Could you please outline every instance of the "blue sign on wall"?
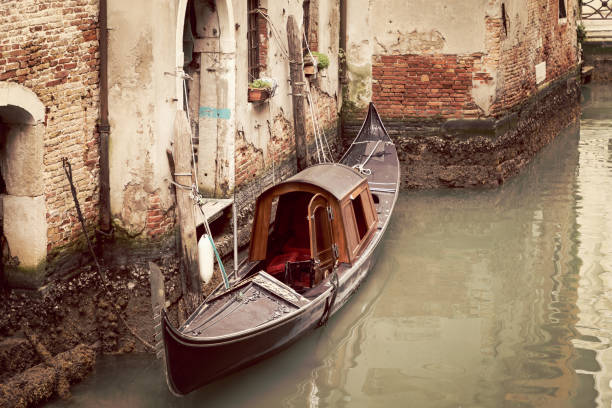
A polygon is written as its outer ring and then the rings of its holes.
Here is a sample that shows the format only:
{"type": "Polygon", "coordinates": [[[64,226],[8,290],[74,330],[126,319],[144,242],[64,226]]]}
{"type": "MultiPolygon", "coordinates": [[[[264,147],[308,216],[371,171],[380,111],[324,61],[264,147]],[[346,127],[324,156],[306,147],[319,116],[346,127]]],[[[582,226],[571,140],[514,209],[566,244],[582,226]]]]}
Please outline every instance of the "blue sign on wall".
{"type": "Polygon", "coordinates": [[[211,107],[203,106],[199,108],[199,117],[205,117],[221,119],[230,119],[231,114],[231,110],[227,108],[219,109],[211,107]]]}

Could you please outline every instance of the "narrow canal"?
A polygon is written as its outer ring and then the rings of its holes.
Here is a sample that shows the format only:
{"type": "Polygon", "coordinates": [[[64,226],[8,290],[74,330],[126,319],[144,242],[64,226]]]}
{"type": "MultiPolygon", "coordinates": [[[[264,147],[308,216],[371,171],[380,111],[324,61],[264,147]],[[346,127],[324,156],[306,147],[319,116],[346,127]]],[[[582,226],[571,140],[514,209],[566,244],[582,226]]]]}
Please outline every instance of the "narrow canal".
{"type": "Polygon", "coordinates": [[[177,398],[168,393],[159,363],[148,356],[106,357],[100,360],[93,375],[73,389],[72,401],[49,404],[53,406],[130,407],[278,407],[402,407],[610,407],[612,398],[612,126],[612,87],[594,86],[585,87],[581,124],[562,133],[521,175],[496,190],[451,190],[428,192],[407,192],[401,195],[377,266],[353,300],[324,327],[275,357],[212,384],[188,396],[177,398]]]}

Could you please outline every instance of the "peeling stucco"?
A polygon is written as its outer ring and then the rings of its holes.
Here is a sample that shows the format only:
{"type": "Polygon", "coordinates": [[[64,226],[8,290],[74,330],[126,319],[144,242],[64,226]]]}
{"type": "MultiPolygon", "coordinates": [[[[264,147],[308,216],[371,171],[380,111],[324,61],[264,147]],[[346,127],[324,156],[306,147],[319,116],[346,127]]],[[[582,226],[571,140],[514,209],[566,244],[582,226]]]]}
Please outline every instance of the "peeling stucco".
{"type": "Polygon", "coordinates": [[[445,39],[442,33],[436,29],[423,32],[413,30],[409,32],[397,29],[387,31],[374,37],[376,44],[374,50],[375,54],[394,55],[399,55],[415,53],[431,53],[441,51],[444,47],[445,43],[445,39]]]}
{"type": "Polygon", "coordinates": [[[133,183],[131,182],[126,185],[123,193],[123,205],[120,214],[120,218],[115,218],[115,222],[130,236],[136,236],[142,233],[146,226],[148,195],[141,184],[133,183]]]}

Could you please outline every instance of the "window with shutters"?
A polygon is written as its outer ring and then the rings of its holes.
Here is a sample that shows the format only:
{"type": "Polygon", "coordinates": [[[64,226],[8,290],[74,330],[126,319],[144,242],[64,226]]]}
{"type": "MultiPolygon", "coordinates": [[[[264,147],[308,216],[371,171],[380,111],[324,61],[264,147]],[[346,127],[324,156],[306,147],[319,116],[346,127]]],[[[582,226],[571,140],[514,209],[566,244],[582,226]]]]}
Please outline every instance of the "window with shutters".
{"type": "Polygon", "coordinates": [[[247,33],[248,49],[248,72],[249,76],[248,81],[250,82],[259,78],[260,71],[259,60],[259,46],[258,23],[258,16],[259,0],[248,0],[248,29],[247,33]]]}

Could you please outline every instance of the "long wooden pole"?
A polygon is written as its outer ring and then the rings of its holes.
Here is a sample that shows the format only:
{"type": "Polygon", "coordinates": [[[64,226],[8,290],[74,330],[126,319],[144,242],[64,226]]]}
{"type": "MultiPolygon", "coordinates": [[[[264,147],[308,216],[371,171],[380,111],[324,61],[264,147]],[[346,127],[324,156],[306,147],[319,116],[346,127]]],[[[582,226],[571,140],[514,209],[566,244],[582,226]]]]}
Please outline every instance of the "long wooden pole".
{"type": "MultiPolygon", "coordinates": [[[[201,283],[198,270],[197,255],[197,245],[195,223],[193,211],[194,205],[188,189],[176,187],[176,197],[180,230],[181,244],[181,267],[184,278],[186,289],[183,294],[187,308],[191,309],[188,313],[192,311],[199,302],[201,294],[201,283]]],[[[180,110],[176,112],[174,127],[174,142],[173,151],[175,170],[175,180],[177,184],[190,187],[192,184],[191,130],[185,111],[180,110]]]]}
{"type": "Polygon", "coordinates": [[[292,91],[293,112],[297,163],[297,170],[300,171],[304,169],[308,166],[307,160],[306,133],[306,123],[304,101],[304,87],[305,83],[303,71],[303,66],[302,45],[300,31],[293,15],[289,15],[287,23],[287,29],[288,45],[290,61],[290,76],[292,91]]]}

